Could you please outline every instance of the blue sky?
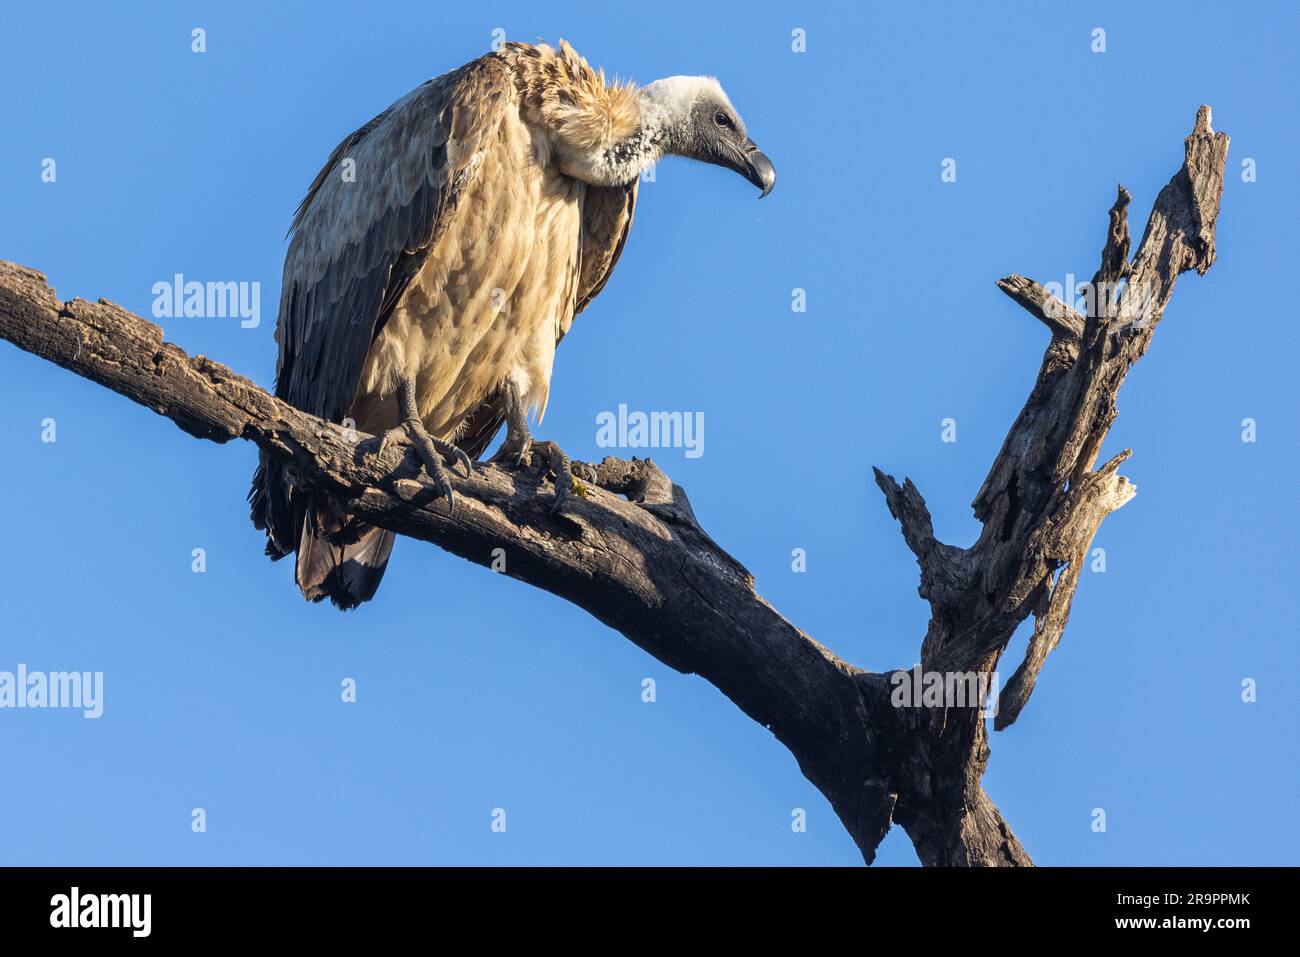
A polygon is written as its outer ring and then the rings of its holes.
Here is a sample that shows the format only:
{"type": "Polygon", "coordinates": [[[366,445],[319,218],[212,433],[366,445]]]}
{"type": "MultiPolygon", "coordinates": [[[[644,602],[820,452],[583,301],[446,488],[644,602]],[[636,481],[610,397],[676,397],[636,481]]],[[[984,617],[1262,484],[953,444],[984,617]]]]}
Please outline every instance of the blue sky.
{"type": "MultiPolygon", "coordinates": [[[[705,455],[656,452],[714,537],[755,573],[760,592],[803,628],[859,666],[911,667],[927,622],[914,564],[869,475],[872,464],[918,482],[944,541],[969,545],[978,531],[968,506],[1033,381],[1047,334],[993,286],[1013,270],[1045,282],[1092,275],[1117,181],[1132,190],[1135,235],[1181,157],[1199,103],[1233,139],[1214,269],[1183,278],[1150,352],[1129,377],[1106,452],[1135,448],[1124,470],[1140,493],[1100,529],[1108,570],[1084,575],[1070,625],[1021,721],[994,739],[985,786],[1040,864],[1296,864],[1297,669],[1295,304],[1290,300],[1297,187],[1296,9],[1291,4],[892,4],[484,4],[244,4],[46,4],[9,9],[0,39],[0,78],[10,93],[0,158],[0,256],[42,269],[62,296],[105,297],[147,316],[154,283],[174,276],[262,283],[263,323],[250,330],[229,319],[165,319],[168,339],[270,385],[284,231],[308,182],[339,139],[417,84],[485,52],[497,27],[511,39],[566,38],[595,63],[642,82],[673,73],[716,74],[780,174],[768,200],[725,171],[668,161],[642,190],[636,227],[614,278],[560,349],[543,429],[577,458],[597,459],[595,416],[618,407],[704,412],[705,455]],[[945,417],[958,420],[958,442],[939,441],[945,417]],[[191,53],[192,28],[207,30],[207,53],[191,53]],[[807,572],[791,572],[791,549],[807,549],[807,572]],[[1106,52],[1090,52],[1092,28],[1106,29],[1106,52]],[[1258,681],[1258,702],[1239,700],[1246,677],[1258,681]],[[1244,417],[1258,421],[1257,442],[1240,440],[1244,417]],[[57,160],[57,182],[41,182],[43,158],[57,160]],[[792,289],[806,289],[807,312],[791,312],[792,289]],[[793,29],[807,30],[807,52],[791,52],[793,29]],[[1095,807],[1107,809],[1107,832],[1090,829],[1095,807]],[[1242,159],[1256,160],[1257,182],[1242,182],[1242,159]],[[957,160],[957,182],[939,180],[947,157],[957,160]]],[[[9,503],[0,552],[0,669],[104,671],[104,714],[1,710],[0,864],[855,864],[858,851],[786,750],[701,679],[677,675],[571,605],[416,542],[399,541],[378,600],[350,615],[300,600],[289,563],[267,563],[243,502],[256,450],[192,441],[164,419],[7,345],[0,345],[0,500],[9,503]],[[339,702],[342,678],[357,679],[358,703],[339,702]],[[791,832],[791,809],[808,809],[808,833],[791,832]],[[207,833],[190,832],[194,807],[207,810],[207,833]],[[657,702],[641,702],[643,678],[657,680],[657,702]],[[53,417],[58,442],[41,442],[42,420],[53,417]],[[504,835],[489,828],[496,807],[508,812],[504,835]],[[191,572],[191,550],[202,547],[208,571],[191,572]]],[[[881,847],[880,864],[915,864],[911,844],[897,828],[881,847]]]]}

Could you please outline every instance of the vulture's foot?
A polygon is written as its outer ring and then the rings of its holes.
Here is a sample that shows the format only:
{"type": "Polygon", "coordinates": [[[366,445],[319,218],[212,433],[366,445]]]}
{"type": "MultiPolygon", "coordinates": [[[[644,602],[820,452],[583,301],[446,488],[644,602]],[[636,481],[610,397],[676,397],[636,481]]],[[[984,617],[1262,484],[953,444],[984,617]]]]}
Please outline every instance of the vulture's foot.
{"type": "Polygon", "coordinates": [[[450,476],[444,459],[454,467],[457,461],[464,463],[467,477],[473,474],[472,464],[467,454],[453,444],[430,435],[422,422],[417,406],[415,380],[407,377],[399,385],[396,395],[401,422],[398,427],[385,432],[380,438],[380,453],[394,440],[401,437],[410,441],[433,481],[439,494],[447,498],[450,514],[454,514],[454,495],[450,483],[450,476]]]}
{"type": "Polygon", "coordinates": [[[514,468],[519,468],[527,461],[533,444],[533,439],[526,427],[518,431],[511,429],[508,434],[506,439],[498,450],[491,458],[490,462],[508,465],[514,468]]]}
{"type": "Polygon", "coordinates": [[[573,463],[556,443],[549,441],[534,441],[532,445],[532,451],[541,453],[547,459],[550,469],[556,476],[556,498],[549,511],[553,514],[557,513],[572,494],[585,499],[589,494],[589,489],[574,473],[583,474],[587,481],[594,481],[594,475],[585,475],[589,471],[583,463],[573,463]]]}
{"type": "Polygon", "coordinates": [[[454,469],[456,462],[464,464],[467,477],[472,475],[473,470],[471,461],[466,453],[453,444],[430,435],[418,418],[406,419],[397,427],[386,431],[380,438],[379,455],[394,441],[409,441],[427,470],[440,496],[446,496],[450,513],[454,513],[454,495],[450,483],[450,473],[447,467],[448,462],[454,469]]]}
{"type": "Polygon", "coordinates": [[[512,381],[506,383],[503,392],[507,430],[507,437],[491,461],[519,468],[535,452],[545,457],[550,469],[556,476],[556,498],[549,511],[554,515],[572,494],[585,498],[589,495],[588,487],[574,477],[575,468],[586,480],[594,483],[595,473],[581,463],[571,463],[569,458],[556,443],[548,441],[535,441],[528,428],[525,404],[517,384],[512,381]]]}
{"type": "Polygon", "coordinates": [[[552,514],[558,511],[571,494],[584,498],[588,497],[589,491],[583,480],[594,484],[594,474],[584,463],[573,463],[562,449],[553,441],[535,441],[525,427],[511,431],[506,440],[490,461],[518,468],[526,463],[536,464],[536,456],[540,456],[556,478],[556,498],[550,509],[552,514]]]}

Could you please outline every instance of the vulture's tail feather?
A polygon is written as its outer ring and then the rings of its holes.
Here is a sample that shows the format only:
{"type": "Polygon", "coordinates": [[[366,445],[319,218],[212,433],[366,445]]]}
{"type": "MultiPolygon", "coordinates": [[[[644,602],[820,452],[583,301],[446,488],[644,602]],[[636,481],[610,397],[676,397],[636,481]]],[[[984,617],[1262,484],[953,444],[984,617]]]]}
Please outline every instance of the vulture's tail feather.
{"type": "Polygon", "coordinates": [[[249,498],[254,526],[267,532],[267,554],[275,561],[297,552],[295,576],[305,598],[314,602],[328,598],[340,609],[351,609],[373,597],[384,574],[395,537],[393,533],[380,529],[338,512],[327,497],[292,492],[281,463],[263,455],[254,478],[249,498]]]}
{"type": "Polygon", "coordinates": [[[302,519],[301,503],[290,496],[290,488],[281,463],[262,452],[259,456],[259,464],[253,478],[248,498],[254,527],[267,533],[266,554],[275,561],[295,552],[302,519]]]}
{"type": "Polygon", "coordinates": [[[353,517],[338,514],[328,497],[308,496],[297,551],[296,580],[305,598],[315,602],[328,597],[339,609],[351,609],[373,597],[384,574],[395,538],[394,533],[362,522],[353,517]]]}

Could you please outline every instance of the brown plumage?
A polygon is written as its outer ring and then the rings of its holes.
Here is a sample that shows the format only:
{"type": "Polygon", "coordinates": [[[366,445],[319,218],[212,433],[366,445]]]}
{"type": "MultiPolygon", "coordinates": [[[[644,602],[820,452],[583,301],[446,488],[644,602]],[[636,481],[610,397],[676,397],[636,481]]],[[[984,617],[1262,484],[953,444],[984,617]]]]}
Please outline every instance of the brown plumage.
{"type": "MultiPolygon", "coordinates": [[[[297,211],[285,265],[277,338],[277,395],[311,413],[376,435],[400,424],[451,452],[453,442],[472,458],[482,455],[504,420],[512,429],[506,443],[517,453],[529,448],[524,412],[545,413],[555,346],[604,286],[623,250],[635,209],[639,174],[662,155],[676,153],[728,166],[770,190],[771,166],[753,144],[715,80],[676,77],[640,88],[610,82],[563,41],[558,49],[514,43],[422,85],[349,136],[333,152],[297,211]]],[[[268,533],[268,553],[277,558],[297,552],[296,577],[305,597],[351,607],[372,597],[388,560],[393,535],[348,517],[328,498],[295,491],[277,462],[263,456],[250,493],[254,523],[268,533]]],[[[437,481],[440,462],[425,458],[437,481]]]]}

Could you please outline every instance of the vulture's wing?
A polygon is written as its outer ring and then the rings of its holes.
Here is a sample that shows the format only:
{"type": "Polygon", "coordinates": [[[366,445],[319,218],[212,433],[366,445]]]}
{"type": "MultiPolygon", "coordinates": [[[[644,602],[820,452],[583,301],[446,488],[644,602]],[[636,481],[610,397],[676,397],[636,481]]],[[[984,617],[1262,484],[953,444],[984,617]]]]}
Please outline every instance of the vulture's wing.
{"type": "MultiPolygon", "coordinates": [[[[583,234],[581,253],[579,294],[574,312],[575,318],[602,291],[621,255],[632,223],[638,190],[638,181],[634,181],[627,187],[589,188],[584,203],[582,228],[583,234]]],[[[561,331],[559,339],[567,332],[567,324],[561,331]]]]}
{"type": "MultiPolygon", "coordinates": [[[[557,345],[567,333],[574,319],[601,292],[621,255],[632,223],[639,183],[635,182],[625,187],[588,187],[584,199],[578,292],[574,311],[560,326],[557,336],[557,345]]],[[[477,459],[488,446],[504,421],[505,409],[503,397],[497,394],[484,401],[467,419],[456,442],[471,458],[477,459]]]]}
{"type": "Polygon", "coordinates": [[[370,346],[439,237],[455,219],[459,200],[482,165],[483,152],[496,142],[496,131],[516,93],[506,64],[490,55],[423,84],[344,140],[315,179],[293,222],[291,246],[286,260],[278,326],[277,395],[301,409],[336,422],[352,403],[370,346]]]}

